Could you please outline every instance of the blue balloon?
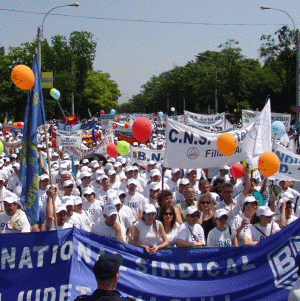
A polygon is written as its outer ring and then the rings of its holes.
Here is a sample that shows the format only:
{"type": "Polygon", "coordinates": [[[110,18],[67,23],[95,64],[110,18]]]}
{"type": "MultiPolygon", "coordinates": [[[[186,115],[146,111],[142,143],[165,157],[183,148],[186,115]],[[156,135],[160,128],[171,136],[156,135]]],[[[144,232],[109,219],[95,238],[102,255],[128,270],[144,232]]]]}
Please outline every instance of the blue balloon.
{"type": "Polygon", "coordinates": [[[285,125],[280,121],[274,121],[273,123],[272,121],[271,128],[271,134],[274,139],[275,136],[275,139],[280,139],[286,132],[285,125]]]}
{"type": "Polygon", "coordinates": [[[52,97],[57,100],[60,98],[60,92],[57,90],[56,90],[52,92],[52,97]]]}
{"type": "Polygon", "coordinates": [[[111,115],[115,115],[116,112],[115,109],[111,109],[110,113],[111,115]]]}
{"type": "Polygon", "coordinates": [[[9,121],[8,124],[11,125],[12,123],[12,121],[9,121]]]}
{"type": "Polygon", "coordinates": [[[158,111],[158,115],[161,119],[162,118],[164,117],[164,113],[160,111],[159,113],[158,111]]]}

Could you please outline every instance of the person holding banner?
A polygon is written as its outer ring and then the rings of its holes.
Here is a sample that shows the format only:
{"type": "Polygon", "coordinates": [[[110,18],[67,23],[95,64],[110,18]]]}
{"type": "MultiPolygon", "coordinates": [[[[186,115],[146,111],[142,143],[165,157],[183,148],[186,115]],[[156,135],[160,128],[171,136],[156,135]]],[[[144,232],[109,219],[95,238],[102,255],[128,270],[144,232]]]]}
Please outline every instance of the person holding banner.
{"type": "Polygon", "coordinates": [[[205,237],[203,229],[200,224],[197,223],[200,217],[200,212],[197,208],[196,206],[190,206],[185,210],[186,222],[181,225],[179,229],[179,233],[178,234],[176,243],[178,247],[198,247],[205,246],[205,237]]]}
{"type": "Polygon", "coordinates": [[[141,220],[140,220],[133,224],[132,229],[132,235],[131,244],[142,248],[148,253],[152,254],[156,254],[158,250],[167,247],[169,244],[163,225],[161,221],[156,220],[156,216],[157,212],[155,206],[151,204],[146,204],[144,208],[141,220]]]}
{"type": "Polygon", "coordinates": [[[257,244],[262,240],[267,237],[281,230],[279,226],[276,222],[272,222],[272,218],[275,213],[267,206],[262,206],[258,208],[251,221],[251,226],[246,230],[242,241],[244,246],[249,246],[257,244]]]}
{"type": "Polygon", "coordinates": [[[207,240],[207,246],[210,247],[225,247],[238,246],[236,235],[236,231],[234,230],[229,226],[227,226],[228,218],[227,211],[224,209],[217,209],[214,215],[216,224],[216,227],[211,230],[208,235],[207,240]]]}
{"type": "Polygon", "coordinates": [[[176,216],[174,207],[170,205],[168,205],[160,208],[158,220],[160,220],[161,221],[163,225],[169,242],[169,246],[173,247],[176,245],[177,237],[180,226],[180,225],[176,220],[176,216]]]}

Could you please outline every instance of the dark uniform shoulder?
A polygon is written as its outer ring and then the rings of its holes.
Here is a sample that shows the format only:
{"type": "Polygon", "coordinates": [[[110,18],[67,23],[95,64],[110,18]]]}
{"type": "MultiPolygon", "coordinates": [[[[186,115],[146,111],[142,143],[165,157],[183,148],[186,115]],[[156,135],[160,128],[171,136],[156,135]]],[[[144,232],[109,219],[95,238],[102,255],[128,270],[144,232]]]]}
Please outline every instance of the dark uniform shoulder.
{"type": "Polygon", "coordinates": [[[111,291],[97,290],[91,295],[85,295],[77,297],[74,301],[122,301],[126,300],[128,301],[132,301],[136,300],[135,298],[131,297],[122,297],[122,295],[117,291],[111,291]]]}
{"type": "Polygon", "coordinates": [[[74,299],[74,301],[91,301],[91,299],[92,301],[91,296],[85,295],[81,295],[83,296],[79,296],[74,299]]]}

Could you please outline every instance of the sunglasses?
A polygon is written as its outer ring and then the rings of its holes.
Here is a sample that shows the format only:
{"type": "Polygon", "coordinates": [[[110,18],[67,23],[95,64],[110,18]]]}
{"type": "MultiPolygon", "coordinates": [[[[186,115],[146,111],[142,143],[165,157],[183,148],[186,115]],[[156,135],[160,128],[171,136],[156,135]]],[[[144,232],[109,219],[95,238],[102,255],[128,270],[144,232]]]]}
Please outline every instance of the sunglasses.
{"type": "Polygon", "coordinates": [[[204,204],[210,204],[212,202],[206,201],[208,202],[203,201],[199,203],[204,204]]]}
{"type": "Polygon", "coordinates": [[[220,221],[224,221],[228,219],[228,216],[223,216],[219,218],[220,221]]]}
{"type": "Polygon", "coordinates": [[[192,217],[190,218],[195,218],[195,217],[199,218],[201,216],[198,214],[194,214],[190,215],[192,217]]]}
{"type": "Polygon", "coordinates": [[[171,212],[165,212],[164,215],[168,216],[172,216],[174,214],[171,212]]]}

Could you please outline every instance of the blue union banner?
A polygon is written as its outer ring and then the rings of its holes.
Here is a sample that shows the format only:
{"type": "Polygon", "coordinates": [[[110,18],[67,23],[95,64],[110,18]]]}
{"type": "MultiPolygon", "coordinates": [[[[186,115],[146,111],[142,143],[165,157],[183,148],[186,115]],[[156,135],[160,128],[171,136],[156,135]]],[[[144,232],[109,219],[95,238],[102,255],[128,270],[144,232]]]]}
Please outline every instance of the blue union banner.
{"type": "Polygon", "coordinates": [[[90,294],[97,286],[92,272],[92,268],[99,254],[116,252],[122,255],[124,260],[121,270],[118,288],[124,296],[129,295],[133,296],[139,300],[185,300],[199,300],[203,301],[232,300],[286,300],[293,283],[297,278],[296,258],[300,251],[300,221],[295,221],[277,234],[267,238],[257,245],[250,247],[223,248],[171,249],[161,250],[155,255],[146,254],[142,249],[76,229],[71,229],[44,233],[6,234],[0,235],[1,262],[0,279],[0,301],[16,300],[20,301],[35,300],[72,300],[80,294],[90,294]]]}

